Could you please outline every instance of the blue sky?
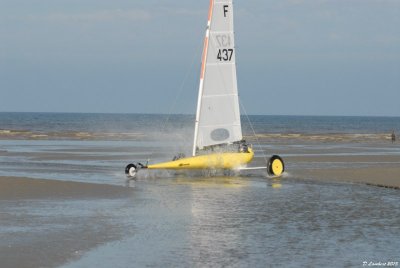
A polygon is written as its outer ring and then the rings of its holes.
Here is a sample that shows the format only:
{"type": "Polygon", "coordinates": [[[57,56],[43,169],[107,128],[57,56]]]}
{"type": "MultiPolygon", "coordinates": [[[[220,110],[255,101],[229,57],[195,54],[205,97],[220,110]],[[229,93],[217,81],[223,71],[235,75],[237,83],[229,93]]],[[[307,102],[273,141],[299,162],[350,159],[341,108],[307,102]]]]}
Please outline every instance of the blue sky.
{"type": "MultiPolygon", "coordinates": [[[[201,54],[209,2],[205,0],[172,1],[168,0],[129,1],[125,0],[0,0],[0,111],[75,112],[156,113],[195,113],[201,54]]],[[[400,1],[396,0],[235,0],[236,57],[238,70],[238,82],[241,101],[249,114],[287,115],[375,115],[400,116],[400,1]]]]}

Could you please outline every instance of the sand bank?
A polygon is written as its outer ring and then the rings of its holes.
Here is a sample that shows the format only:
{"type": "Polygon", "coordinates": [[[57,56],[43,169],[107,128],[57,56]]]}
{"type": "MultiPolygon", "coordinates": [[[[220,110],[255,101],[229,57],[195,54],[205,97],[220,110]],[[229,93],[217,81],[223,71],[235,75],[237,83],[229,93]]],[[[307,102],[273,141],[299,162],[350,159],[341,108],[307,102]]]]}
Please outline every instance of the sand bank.
{"type": "Polygon", "coordinates": [[[390,155],[384,156],[375,155],[339,156],[321,156],[304,156],[290,157],[286,158],[286,162],[289,167],[294,166],[289,172],[293,176],[308,179],[312,179],[324,181],[363,183],[371,185],[400,189],[400,156],[390,155]]]}
{"type": "Polygon", "coordinates": [[[5,268],[12,267],[26,268],[43,267],[56,267],[68,261],[79,258],[85,252],[104,243],[120,239],[125,235],[133,232],[133,228],[127,228],[116,219],[115,213],[124,206],[133,194],[133,189],[128,187],[83,183],[13,177],[0,177],[0,258],[1,262],[0,266],[5,268]]]}
{"type": "Polygon", "coordinates": [[[127,133],[99,132],[94,132],[72,131],[48,132],[40,132],[25,130],[4,129],[0,129],[0,139],[3,140],[138,140],[145,139],[146,135],[143,133],[133,133],[131,132],[127,133]]]}
{"type": "Polygon", "coordinates": [[[259,134],[247,136],[245,138],[246,140],[253,141],[267,142],[268,143],[272,142],[305,143],[370,143],[375,143],[386,142],[391,141],[391,135],[387,133],[317,133],[313,134],[309,133],[259,133],[259,134]]]}
{"type": "Polygon", "coordinates": [[[85,199],[92,198],[116,198],[127,197],[131,195],[133,190],[130,188],[110,185],[63,181],[37,179],[14,177],[0,177],[0,199],[12,200],[17,199],[36,199],[67,198],[81,198],[85,199]]]}

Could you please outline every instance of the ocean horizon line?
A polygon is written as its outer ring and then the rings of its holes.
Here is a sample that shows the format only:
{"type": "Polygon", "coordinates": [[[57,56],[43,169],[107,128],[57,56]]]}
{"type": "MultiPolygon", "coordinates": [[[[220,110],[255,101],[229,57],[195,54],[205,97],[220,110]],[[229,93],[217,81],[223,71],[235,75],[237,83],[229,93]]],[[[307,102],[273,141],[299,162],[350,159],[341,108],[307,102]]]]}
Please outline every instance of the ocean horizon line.
{"type": "MultiPolygon", "coordinates": [[[[185,113],[152,113],[142,112],[144,113],[138,112],[64,112],[56,111],[58,112],[42,111],[0,111],[0,114],[56,114],[87,115],[134,115],[169,116],[195,116],[195,114],[185,113]]],[[[242,114],[241,117],[252,116],[259,116],[282,117],[321,117],[332,118],[336,117],[355,118],[400,118],[400,115],[325,115],[295,114],[297,115],[289,114],[242,114]]]]}

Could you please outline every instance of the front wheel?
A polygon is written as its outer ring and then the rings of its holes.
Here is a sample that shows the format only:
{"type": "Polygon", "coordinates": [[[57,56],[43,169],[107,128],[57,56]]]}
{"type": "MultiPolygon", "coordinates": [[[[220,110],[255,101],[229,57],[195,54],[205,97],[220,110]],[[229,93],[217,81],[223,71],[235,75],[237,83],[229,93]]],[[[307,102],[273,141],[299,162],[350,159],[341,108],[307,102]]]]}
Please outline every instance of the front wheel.
{"type": "Polygon", "coordinates": [[[267,166],[267,170],[269,175],[278,177],[282,175],[285,169],[284,163],[282,159],[282,158],[277,155],[273,155],[268,161],[267,166]]]}
{"type": "Polygon", "coordinates": [[[137,174],[137,170],[138,170],[136,165],[134,164],[128,164],[125,169],[125,173],[128,178],[135,178],[136,174],[137,174]]]}

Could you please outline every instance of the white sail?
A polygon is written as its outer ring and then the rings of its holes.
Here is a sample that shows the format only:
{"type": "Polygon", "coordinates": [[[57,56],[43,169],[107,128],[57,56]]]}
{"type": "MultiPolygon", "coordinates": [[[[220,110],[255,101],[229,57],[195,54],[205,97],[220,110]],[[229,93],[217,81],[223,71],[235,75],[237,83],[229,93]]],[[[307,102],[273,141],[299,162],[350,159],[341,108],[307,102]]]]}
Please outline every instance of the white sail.
{"type": "Polygon", "coordinates": [[[232,0],[211,0],[208,19],[208,25],[204,45],[200,79],[199,91],[193,151],[194,156],[197,149],[202,149],[207,146],[218,144],[231,143],[242,140],[242,136],[237,86],[234,39],[233,12],[232,0]]]}

